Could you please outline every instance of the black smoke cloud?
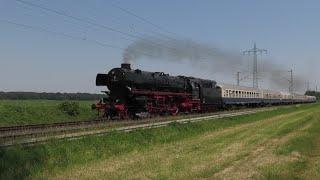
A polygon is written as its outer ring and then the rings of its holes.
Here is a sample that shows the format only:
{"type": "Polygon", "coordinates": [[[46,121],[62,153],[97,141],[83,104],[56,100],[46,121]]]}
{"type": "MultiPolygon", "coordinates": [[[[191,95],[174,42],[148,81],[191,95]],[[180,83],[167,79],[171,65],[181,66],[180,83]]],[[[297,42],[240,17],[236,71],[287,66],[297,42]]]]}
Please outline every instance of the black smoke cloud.
{"type": "MultiPolygon", "coordinates": [[[[252,56],[244,56],[239,52],[234,52],[230,51],[210,45],[198,43],[192,40],[168,39],[162,39],[154,37],[136,40],[126,48],[123,54],[123,60],[127,63],[133,63],[140,59],[144,58],[156,61],[164,61],[189,62],[196,67],[211,72],[223,74],[229,76],[234,72],[240,71],[244,69],[252,69],[252,56]]],[[[290,77],[289,69],[284,68],[270,60],[265,60],[260,62],[261,72],[264,80],[266,80],[273,89],[288,89],[289,85],[288,81],[290,77]]],[[[303,90],[305,83],[304,77],[295,75],[294,84],[294,88],[297,90],[303,90]]]]}
{"type": "Polygon", "coordinates": [[[245,61],[239,54],[226,51],[219,48],[204,44],[200,44],[190,40],[176,40],[168,39],[166,40],[154,38],[150,38],[146,39],[141,39],[134,42],[128,46],[125,50],[123,54],[123,60],[127,63],[131,63],[136,61],[142,58],[147,58],[151,60],[181,61],[186,61],[190,62],[195,65],[202,67],[206,67],[212,71],[218,72],[217,71],[222,72],[226,70],[235,69],[239,68],[239,66],[243,66],[245,61]]]}

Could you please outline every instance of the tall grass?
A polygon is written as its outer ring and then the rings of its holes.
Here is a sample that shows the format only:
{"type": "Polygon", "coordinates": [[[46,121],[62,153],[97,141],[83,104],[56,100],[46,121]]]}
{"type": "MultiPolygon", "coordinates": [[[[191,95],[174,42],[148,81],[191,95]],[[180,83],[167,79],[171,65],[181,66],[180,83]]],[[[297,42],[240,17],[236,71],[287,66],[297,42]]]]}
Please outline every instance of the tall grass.
{"type": "Polygon", "coordinates": [[[59,109],[59,105],[64,101],[42,100],[0,100],[0,126],[11,125],[27,124],[42,123],[48,123],[61,121],[74,120],[79,120],[88,119],[96,116],[96,112],[91,110],[91,106],[92,102],[90,101],[77,101],[79,104],[80,114],[76,116],[71,116],[64,112],[59,109]]]}
{"type": "Polygon", "coordinates": [[[29,147],[22,147],[18,146],[0,150],[0,179],[18,179],[45,174],[49,175],[61,170],[77,165],[86,163],[100,159],[105,159],[110,157],[128,153],[134,150],[138,151],[142,151],[146,150],[154,145],[168,143],[200,135],[207,132],[235,126],[241,124],[260,121],[264,119],[282,114],[304,109],[310,108],[310,105],[298,107],[282,108],[274,111],[262,112],[256,114],[222,119],[195,123],[183,124],[172,123],[169,126],[155,129],[141,130],[128,133],[119,133],[115,132],[105,136],[93,136],[87,137],[77,140],[70,141],[66,140],[56,140],[46,144],[29,147]]]}

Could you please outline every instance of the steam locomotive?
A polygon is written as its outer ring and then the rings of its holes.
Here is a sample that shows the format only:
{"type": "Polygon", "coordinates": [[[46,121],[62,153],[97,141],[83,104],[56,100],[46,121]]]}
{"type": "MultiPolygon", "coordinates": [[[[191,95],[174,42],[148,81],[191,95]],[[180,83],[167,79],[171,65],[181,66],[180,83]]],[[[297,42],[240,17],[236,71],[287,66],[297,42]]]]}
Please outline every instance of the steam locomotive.
{"type": "Polygon", "coordinates": [[[106,74],[97,74],[96,81],[96,86],[106,86],[109,91],[104,91],[108,96],[93,106],[93,108],[99,111],[103,111],[105,116],[112,118],[117,117],[121,119],[130,118],[147,117],[157,115],[176,115],[179,113],[199,113],[216,111],[233,106],[257,106],[283,104],[304,103],[316,102],[316,98],[312,96],[307,96],[295,94],[288,94],[266,90],[237,86],[217,84],[216,81],[184,76],[171,76],[162,72],[151,72],[143,71],[138,69],[132,70],[130,64],[124,62],[120,68],[115,68],[111,70],[106,74]]]}

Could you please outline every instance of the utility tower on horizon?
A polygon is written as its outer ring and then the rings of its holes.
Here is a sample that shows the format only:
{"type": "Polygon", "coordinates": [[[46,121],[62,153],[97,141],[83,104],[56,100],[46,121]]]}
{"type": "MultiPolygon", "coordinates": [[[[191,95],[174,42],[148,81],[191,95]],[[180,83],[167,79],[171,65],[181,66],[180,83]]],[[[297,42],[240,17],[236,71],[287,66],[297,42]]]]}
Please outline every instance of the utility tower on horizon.
{"type": "Polygon", "coordinates": [[[253,49],[247,50],[243,52],[244,56],[246,54],[250,55],[253,54],[253,88],[259,88],[258,79],[258,64],[257,57],[258,53],[262,54],[263,52],[267,53],[267,50],[263,49],[259,49],[256,47],[256,43],[254,43],[254,45],[253,49]]]}
{"type": "Polygon", "coordinates": [[[292,94],[294,91],[294,84],[293,73],[293,69],[292,69],[289,71],[290,73],[289,88],[289,92],[292,94]]]}

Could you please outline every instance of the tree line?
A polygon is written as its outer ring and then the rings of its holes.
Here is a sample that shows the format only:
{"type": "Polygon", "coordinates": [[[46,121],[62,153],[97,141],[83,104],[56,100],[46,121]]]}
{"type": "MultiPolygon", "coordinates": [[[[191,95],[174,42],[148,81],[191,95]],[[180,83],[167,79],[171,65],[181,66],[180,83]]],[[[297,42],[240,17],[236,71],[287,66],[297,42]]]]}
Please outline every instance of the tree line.
{"type": "Polygon", "coordinates": [[[317,100],[320,100],[320,92],[314,91],[306,91],[305,95],[314,96],[318,97],[317,98],[317,100]]]}
{"type": "Polygon", "coordinates": [[[97,100],[105,96],[102,94],[79,93],[48,93],[44,92],[40,93],[34,92],[0,92],[0,100],[97,100]]]}

